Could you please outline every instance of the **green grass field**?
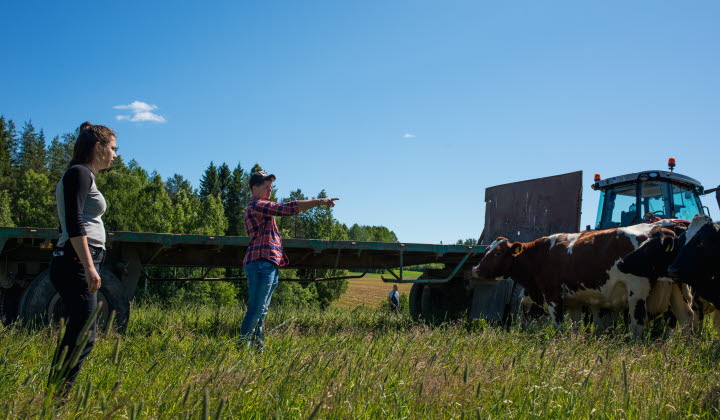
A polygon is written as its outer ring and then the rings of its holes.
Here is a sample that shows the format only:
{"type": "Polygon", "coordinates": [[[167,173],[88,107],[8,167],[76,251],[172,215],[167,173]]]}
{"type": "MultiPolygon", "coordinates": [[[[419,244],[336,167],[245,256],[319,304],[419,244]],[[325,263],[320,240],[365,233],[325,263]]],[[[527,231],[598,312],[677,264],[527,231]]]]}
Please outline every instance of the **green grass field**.
{"type": "Polygon", "coordinates": [[[474,321],[460,321],[432,327],[412,322],[406,314],[396,316],[381,309],[358,308],[354,310],[332,307],[328,311],[273,309],[267,319],[267,349],[263,355],[236,346],[236,336],[243,307],[195,307],[167,308],[150,304],[134,308],[127,334],[101,334],[68,401],[61,405],[46,397],[45,382],[57,331],[49,328],[25,329],[15,325],[0,327],[0,418],[367,418],[612,418],[635,419],[660,418],[715,418],[719,417],[720,381],[720,339],[707,329],[697,337],[672,336],[661,340],[632,341],[626,336],[596,336],[589,333],[556,334],[547,324],[505,329],[474,321]]]}

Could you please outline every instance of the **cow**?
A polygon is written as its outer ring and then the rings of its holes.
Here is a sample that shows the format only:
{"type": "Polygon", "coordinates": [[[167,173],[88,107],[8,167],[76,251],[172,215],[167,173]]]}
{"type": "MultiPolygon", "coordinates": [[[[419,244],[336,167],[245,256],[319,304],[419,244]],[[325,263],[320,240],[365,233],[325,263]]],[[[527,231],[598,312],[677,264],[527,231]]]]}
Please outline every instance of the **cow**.
{"type": "Polygon", "coordinates": [[[669,276],[676,281],[690,285],[701,296],[716,306],[720,305],[720,287],[718,283],[720,275],[720,224],[713,222],[708,216],[698,215],[693,220],[686,234],[688,239],[668,269],[669,276]]]}
{"type": "MultiPolygon", "coordinates": [[[[618,264],[618,269],[624,273],[658,280],[658,286],[671,280],[668,274],[668,269],[684,246],[687,240],[686,226],[675,226],[671,229],[657,228],[652,230],[648,239],[637,249],[623,258],[618,264]]],[[[720,315],[715,306],[701,296],[695,290],[691,291],[687,284],[672,282],[673,291],[670,299],[676,299],[682,296],[684,300],[691,300],[696,316],[693,322],[693,329],[697,329],[701,323],[704,315],[710,315],[713,320],[714,327],[720,331],[720,315]]],[[[688,234],[693,235],[696,230],[695,226],[688,234]]]]}
{"type": "MultiPolygon", "coordinates": [[[[652,229],[658,227],[657,223],[570,234],[557,234],[526,243],[518,242],[512,243],[504,237],[497,238],[488,248],[485,255],[472,272],[476,278],[488,280],[504,278],[511,278],[525,288],[532,300],[546,308],[557,329],[561,329],[566,308],[574,309],[584,306],[591,308],[595,314],[602,310],[619,311],[629,309],[631,331],[636,337],[641,336],[648,317],[648,303],[655,280],[619,272],[617,265],[621,258],[639,247],[648,237],[652,229]]],[[[690,303],[686,302],[672,309],[681,323],[689,324],[694,316],[690,303]]]]}

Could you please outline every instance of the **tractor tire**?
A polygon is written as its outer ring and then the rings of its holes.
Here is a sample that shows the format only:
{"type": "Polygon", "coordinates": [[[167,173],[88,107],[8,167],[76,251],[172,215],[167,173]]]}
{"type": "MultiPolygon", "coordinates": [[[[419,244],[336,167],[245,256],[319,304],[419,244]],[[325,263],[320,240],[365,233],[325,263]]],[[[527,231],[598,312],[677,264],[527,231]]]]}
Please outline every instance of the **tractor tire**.
{"type": "MultiPolygon", "coordinates": [[[[18,314],[26,324],[37,323],[41,324],[56,323],[65,315],[62,299],[55,289],[50,280],[50,272],[48,268],[36,276],[23,294],[19,307],[18,314]]],[[[114,273],[104,268],[101,272],[102,286],[98,293],[98,303],[102,303],[102,307],[98,316],[98,326],[102,329],[109,319],[111,313],[115,311],[114,324],[117,331],[121,333],[125,331],[129,317],[129,301],[125,293],[123,284],[114,273]]]]}
{"type": "Polygon", "coordinates": [[[23,289],[17,286],[14,286],[8,289],[0,288],[0,323],[9,324],[16,320],[18,316],[18,312],[19,302],[22,295],[23,289]]]}
{"type": "Polygon", "coordinates": [[[420,283],[416,283],[412,285],[409,296],[409,308],[412,319],[416,321],[420,319],[422,311],[421,308],[421,301],[423,290],[425,284],[420,283]]]}

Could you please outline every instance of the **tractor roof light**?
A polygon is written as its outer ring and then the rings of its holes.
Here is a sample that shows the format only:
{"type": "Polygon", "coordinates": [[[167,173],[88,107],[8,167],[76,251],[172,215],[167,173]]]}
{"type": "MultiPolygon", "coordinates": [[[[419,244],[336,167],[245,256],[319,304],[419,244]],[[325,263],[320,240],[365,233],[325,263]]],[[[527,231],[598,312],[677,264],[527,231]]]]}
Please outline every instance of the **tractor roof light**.
{"type": "Polygon", "coordinates": [[[599,182],[601,179],[601,178],[600,174],[595,174],[594,176],[594,180],[595,182],[599,182]]]}
{"type": "Polygon", "coordinates": [[[673,172],[674,169],[676,165],[676,161],[674,157],[670,157],[668,160],[668,166],[670,171],[673,172]]]}

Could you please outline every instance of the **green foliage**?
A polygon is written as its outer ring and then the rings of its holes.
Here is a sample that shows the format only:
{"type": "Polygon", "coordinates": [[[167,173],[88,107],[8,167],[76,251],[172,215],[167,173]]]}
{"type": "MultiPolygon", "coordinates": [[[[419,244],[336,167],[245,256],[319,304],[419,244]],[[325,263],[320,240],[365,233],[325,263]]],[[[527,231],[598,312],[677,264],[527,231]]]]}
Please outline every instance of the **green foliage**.
{"type": "Polygon", "coordinates": [[[272,298],[271,304],[274,308],[281,307],[303,308],[314,307],[318,307],[320,301],[315,283],[305,284],[294,282],[280,282],[272,298]]]}
{"type": "Polygon", "coordinates": [[[469,238],[465,239],[459,239],[456,243],[456,245],[475,246],[478,245],[478,240],[473,238],[469,238]]]}
{"type": "Polygon", "coordinates": [[[232,181],[232,174],[227,164],[223,162],[217,169],[217,177],[219,196],[224,203],[226,202],[229,191],[229,188],[232,181]]]}
{"type": "Polygon", "coordinates": [[[199,216],[197,234],[210,235],[223,235],[227,227],[227,220],[224,213],[224,207],[220,197],[211,195],[202,201],[201,210],[199,216]]]}
{"type": "Polygon", "coordinates": [[[67,168],[68,164],[72,157],[73,149],[75,138],[72,134],[65,134],[62,138],[59,136],[55,136],[48,148],[47,157],[47,168],[50,185],[55,185],[59,182],[67,168]]]}
{"type": "Polygon", "coordinates": [[[204,198],[211,195],[216,196],[220,196],[220,190],[219,179],[217,169],[213,162],[211,162],[204,174],[200,182],[200,196],[204,198]]]}
{"type": "Polygon", "coordinates": [[[0,190],[0,227],[10,227],[14,226],[11,213],[10,200],[10,194],[6,191],[0,190]]]}
{"type": "Polygon", "coordinates": [[[45,137],[42,130],[38,133],[35,129],[31,121],[28,121],[23,128],[20,138],[20,146],[18,164],[21,173],[31,170],[38,174],[45,174],[46,170],[46,160],[45,137]]]}
{"type": "Polygon", "coordinates": [[[228,282],[214,281],[210,282],[204,281],[195,281],[188,284],[183,298],[179,299],[176,296],[175,299],[187,303],[202,304],[225,305],[237,302],[237,291],[233,284],[228,282]]]}
{"type": "Polygon", "coordinates": [[[48,179],[46,175],[37,173],[29,169],[22,174],[19,186],[19,190],[15,195],[15,212],[17,216],[17,225],[31,227],[53,227],[57,226],[57,221],[55,213],[55,206],[48,193],[50,188],[48,179]]]}
{"type": "Polygon", "coordinates": [[[14,182],[13,175],[16,156],[17,154],[18,142],[14,124],[11,120],[7,120],[0,114],[0,190],[5,190],[10,191],[14,190],[14,182]]]}
{"type": "Polygon", "coordinates": [[[239,163],[232,172],[227,191],[226,201],[224,201],[226,217],[228,221],[227,235],[236,236],[247,235],[244,224],[245,207],[250,199],[250,190],[248,187],[249,178],[246,172],[242,168],[239,163]]]}
{"type": "Polygon", "coordinates": [[[358,241],[396,242],[398,242],[398,239],[394,232],[383,226],[370,226],[354,224],[348,231],[349,240],[358,241]]]}

